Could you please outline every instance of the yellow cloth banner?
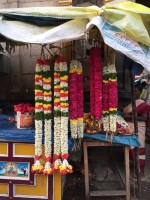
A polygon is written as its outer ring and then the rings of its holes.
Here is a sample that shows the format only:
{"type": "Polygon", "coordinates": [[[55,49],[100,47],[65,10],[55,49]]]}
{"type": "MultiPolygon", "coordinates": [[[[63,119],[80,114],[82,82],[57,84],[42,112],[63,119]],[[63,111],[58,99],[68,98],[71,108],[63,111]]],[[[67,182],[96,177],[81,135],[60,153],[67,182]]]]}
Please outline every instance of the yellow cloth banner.
{"type": "Polygon", "coordinates": [[[29,18],[32,17],[40,17],[45,19],[46,20],[51,20],[58,21],[55,19],[74,19],[75,24],[73,26],[77,26],[79,18],[80,19],[91,19],[94,17],[102,15],[106,21],[122,30],[125,34],[128,37],[137,42],[139,42],[148,46],[150,46],[150,8],[144,6],[140,4],[134,3],[130,1],[126,1],[118,3],[115,3],[115,1],[106,4],[102,7],[101,8],[96,6],[84,7],[36,7],[22,8],[18,8],[0,9],[0,15],[3,15],[2,16],[6,14],[11,16],[15,15],[24,17],[28,16],[29,18]]]}
{"type": "Polygon", "coordinates": [[[144,6],[139,4],[128,1],[117,4],[106,4],[103,8],[105,11],[105,20],[109,22],[113,25],[121,29],[126,35],[128,37],[134,40],[135,41],[142,43],[148,46],[150,46],[150,8],[144,6]]]}
{"type": "Polygon", "coordinates": [[[89,7],[36,7],[22,8],[18,8],[0,9],[0,15],[8,14],[15,15],[29,16],[45,17],[50,17],[58,19],[68,19],[85,18],[90,18],[92,17],[101,15],[104,11],[98,7],[96,6],[93,6],[89,7]]]}

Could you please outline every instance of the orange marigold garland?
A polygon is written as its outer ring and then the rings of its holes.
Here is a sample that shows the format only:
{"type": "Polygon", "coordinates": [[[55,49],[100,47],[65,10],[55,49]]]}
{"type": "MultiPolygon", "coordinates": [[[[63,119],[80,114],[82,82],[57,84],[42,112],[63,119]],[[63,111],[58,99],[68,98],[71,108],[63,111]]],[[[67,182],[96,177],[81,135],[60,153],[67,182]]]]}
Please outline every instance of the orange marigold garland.
{"type": "Polygon", "coordinates": [[[42,123],[43,117],[43,89],[42,72],[42,62],[39,58],[36,63],[35,74],[35,162],[32,167],[33,174],[34,173],[42,173],[43,169],[43,165],[41,164],[42,152],[42,131],[43,121],[42,123]]]}

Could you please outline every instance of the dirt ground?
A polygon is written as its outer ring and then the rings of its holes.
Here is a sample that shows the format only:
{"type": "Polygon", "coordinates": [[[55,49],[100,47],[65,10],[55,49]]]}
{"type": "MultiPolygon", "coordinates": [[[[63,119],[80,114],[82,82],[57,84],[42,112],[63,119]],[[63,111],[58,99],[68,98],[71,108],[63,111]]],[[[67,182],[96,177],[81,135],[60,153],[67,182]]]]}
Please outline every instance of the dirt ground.
{"type": "MultiPolygon", "coordinates": [[[[99,147],[94,147],[96,148],[89,149],[89,164],[90,186],[90,190],[102,190],[123,189],[123,185],[116,171],[112,160],[112,156],[110,153],[110,149],[107,148],[103,149],[99,147]]],[[[85,193],[84,178],[83,155],[82,150],[81,152],[77,152],[77,154],[73,152],[72,153],[70,157],[70,161],[74,168],[74,172],[71,174],[67,174],[65,183],[63,196],[63,200],[85,200],[85,193]]],[[[130,181],[131,191],[131,200],[149,200],[150,198],[150,172],[149,168],[150,164],[150,144],[146,144],[146,160],[145,177],[146,178],[141,181],[141,198],[136,198],[137,190],[137,185],[136,180],[131,179],[130,181]]],[[[113,156],[114,156],[120,170],[124,171],[124,155],[122,150],[117,148],[113,150],[113,156]]],[[[126,198],[124,197],[111,197],[107,198],[101,197],[92,197],[89,199],[94,200],[114,200],[122,200],[126,198]]],[[[131,169],[131,178],[135,176],[134,171],[135,170],[131,169]]]]}

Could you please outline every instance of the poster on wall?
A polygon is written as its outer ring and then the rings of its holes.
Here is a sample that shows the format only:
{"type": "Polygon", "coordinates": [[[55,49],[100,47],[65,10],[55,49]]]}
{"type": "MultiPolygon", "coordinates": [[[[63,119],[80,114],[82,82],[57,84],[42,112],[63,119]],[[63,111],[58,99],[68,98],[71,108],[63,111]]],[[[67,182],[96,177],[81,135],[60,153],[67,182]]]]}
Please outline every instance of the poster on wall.
{"type": "Polygon", "coordinates": [[[30,176],[30,163],[26,162],[11,162],[0,161],[0,179],[19,180],[29,180],[30,176]]]}

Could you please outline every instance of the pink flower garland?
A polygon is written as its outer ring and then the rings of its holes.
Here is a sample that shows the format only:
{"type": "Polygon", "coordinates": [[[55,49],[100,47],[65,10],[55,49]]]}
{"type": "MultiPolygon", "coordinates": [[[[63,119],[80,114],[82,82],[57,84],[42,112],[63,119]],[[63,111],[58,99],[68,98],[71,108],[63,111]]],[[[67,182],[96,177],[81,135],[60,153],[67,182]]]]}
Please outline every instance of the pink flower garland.
{"type": "Polygon", "coordinates": [[[78,139],[82,139],[83,137],[83,124],[84,108],[84,100],[83,85],[83,75],[82,66],[80,62],[78,60],[77,72],[78,76],[77,83],[77,106],[78,106],[77,110],[78,114],[77,112],[78,126],[78,139]]]}
{"type": "Polygon", "coordinates": [[[73,139],[77,139],[77,117],[78,113],[77,112],[78,108],[77,95],[77,73],[76,69],[77,65],[77,61],[73,60],[73,62],[72,60],[70,64],[69,79],[69,96],[70,102],[69,106],[70,116],[70,121],[71,135],[73,139]]]}
{"type": "Polygon", "coordinates": [[[108,72],[109,74],[108,69],[106,65],[103,69],[103,88],[102,86],[103,90],[102,88],[103,97],[102,101],[103,113],[103,126],[102,128],[106,134],[110,131],[109,122],[110,124],[109,115],[109,77],[108,72]]]}
{"type": "Polygon", "coordinates": [[[117,127],[117,116],[118,98],[117,81],[117,79],[116,70],[114,65],[107,65],[109,66],[105,66],[103,70],[103,114],[102,123],[103,127],[102,128],[106,134],[107,136],[109,132],[112,136],[116,131],[117,127]]]}
{"type": "Polygon", "coordinates": [[[74,140],[79,139],[79,142],[83,137],[83,117],[84,113],[83,102],[84,97],[83,96],[83,75],[82,66],[80,62],[76,60],[72,60],[70,64],[69,79],[69,95],[70,103],[69,107],[70,113],[70,120],[71,136],[74,140]]]}
{"type": "Polygon", "coordinates": [[[98,47],[92,47],[90,51],[90,112],[94,117],[96,120],[100,120],[100,119],[102,115],[102,66],[101,49],[98,47]]]}

